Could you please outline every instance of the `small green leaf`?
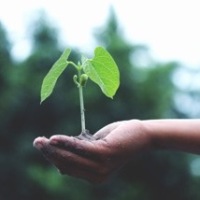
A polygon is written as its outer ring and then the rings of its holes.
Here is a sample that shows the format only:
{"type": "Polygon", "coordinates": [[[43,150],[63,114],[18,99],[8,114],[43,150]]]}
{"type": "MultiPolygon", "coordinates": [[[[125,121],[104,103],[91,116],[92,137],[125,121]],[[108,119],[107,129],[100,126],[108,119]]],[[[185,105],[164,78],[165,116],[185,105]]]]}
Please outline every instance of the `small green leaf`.
{"type": "Polygon", "coordinates": [[[99,85],[99,86],[104,94],[108,97],[113,98],[119,86],[120,82],[119,71],[117,66],[114,60],[110,54],[105,49],[101,47],[97,47],[94,52],[95,54],[93,59],[90,59],[86,60],[83,64],[83,69],[84,71],[92,81],[99,85]]]}
{"type": "Polygon", "coordinates": [[[57,80],[62,73],[64,71],[68,64],[68,62],[67,60],[71,51],[70,49],[66,49],[61,56],[54,64],[50,70],[45,77],[42,84],[41,91],[41,103],[47,98],[50,96],[53,91],[54,88],[57,81],[57,80]]]}

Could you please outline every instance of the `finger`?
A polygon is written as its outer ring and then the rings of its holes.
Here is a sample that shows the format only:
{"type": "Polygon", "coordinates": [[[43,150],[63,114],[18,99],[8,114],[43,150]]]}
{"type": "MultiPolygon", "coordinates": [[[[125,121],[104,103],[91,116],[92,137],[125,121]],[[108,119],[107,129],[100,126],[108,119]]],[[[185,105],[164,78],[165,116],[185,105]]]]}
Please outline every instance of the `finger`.
{"type": "Polygon", "coordinates": [[[106,137],[109,133],[119,126],[122,122],[121,121],[119,122],[115,122],[108,125],[104,127],[95,133],[93,137],[98,140],[98,139],[102,139],[106,137]]]}
{"type": "Polygon", "coordinates": [[[34,140],[33,145],[33,146],[39,150],[45,146],[49,141],[46,137],[38,137],[34,140]]]}
{"type": "MultiPolygon", "coordinates": [[[[49,157],[48,160],[52,160],[51,161],[59,170],[61,174],[67,174],[74,177],[86,179],[86,180],[94,182],[98,182],[104,179],[104,170],[101,169],[101,166],[99,162],[95,162],[92,160],[86,159],[78,155],[71,152],[68,152],[64,150],[54,147],[55,149],[53,152],[55,153],[49,157]]],[[[49,153],[48,156],[50,155],[49,153]]]]}
{"type": "Polygon", "coordinates": [[[41,151],[47,160],[55,166],[59,170],[61,174],[67,174],[75,177],[84,179],[90,182],[98,183],[102,182],[107,178],[107,174],[105,174],[105,170],[101,170],[103,169],[99,163],[95,163],[92,161],[82,158],[81,157],[77,155],[55,147],[49,144],[49,140],[44,137],[40,137],[35,139],[33,144],[37,149],[41,151]]]}
{"type": "Polygon", "coordinates": [[[80,140],[74,137],[71,137],[63,135],[54,135],[48,140],[50,140],[50,144],[58,147],[65,150],[70,151],[84,157],[96,160],[101,160],[106,150],[106,149],[105,141],[101,140],[94,141],[80,140]]]}
{"type": "Polygon", "coordinates": [[[35,139],[33,143],[33,145],[36,149],[40,150],[45,157],[46,158],[48,159],[50,156],[54,154],[54,148],[51,148],[50,144],[49,146],[49,139],[48,139],[44,137],[39,137],[35,139]]]}
{"type": "Polygon", "coordinates": [[[73,152],[58,148],[59,147],[53,146],[51,145],[48,139],[44,138],[40,138],[35,141],[35,145],[45,156],[46,157],[54,163],[58,163],[61,166],[67,166],[68,168],[73,167],[71,168],[81,166],[81,168],[87,169],[94,168],[94,169],[98,168],[98,165],[93,161],[85,158],[73,152]]]}
{"type": "Polygon", "coordinates": [[[102,178],[99,177],[103,177],[102,168],[101,170],[100,164],[99,162],[95,162],[92,160],[87,159],[71,152],[55,147],[47,143],[40,149],[48,161],[50,162],[57,167],[62,174],[66,174],[77,177],[86,179],[92,181],[94,181],[102,178]]]}

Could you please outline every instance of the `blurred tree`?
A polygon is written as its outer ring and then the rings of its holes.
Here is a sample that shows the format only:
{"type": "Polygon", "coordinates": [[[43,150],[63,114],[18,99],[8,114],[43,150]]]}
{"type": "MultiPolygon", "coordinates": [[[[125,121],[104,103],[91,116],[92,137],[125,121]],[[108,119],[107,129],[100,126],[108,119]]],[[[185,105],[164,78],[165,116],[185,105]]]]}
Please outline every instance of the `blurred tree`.
{"type": "MultiPolygon", "coordinates": [[[[10,52],[11,46],[9,40],[8,42],[7,34],[5,29],[1,23],[0,21],[0,91],[2,95],[6,90],[7,89],[9,84],[7,80],[7,75],[8,77],[11,68],[13,64],[13,62],[11,58],[10,52]]],[[[0,98],[0,110],[3,111],[5,107],[4,104],[5,99],[0,98]]],[[[1,111],[0,116],[2,119],[2,113],[1,111]]]]}
{"type": "Polygon", "coordinates": [[[170,110],[172,110],[173,102],[173,97],[174,87],[171,80],[171,76],[176,67],[177,63],[150,63],[148,67],[142,68],[138,67],[136,62],[134,62],[134,58],[138,51],[142,51],[143,54],[147,54],[145,46],[139,45],[132,45],[123,37],[123,33],[121,29],[119,29],[117,19],[113,10],[111,10],[111,14],[109,19],[105,27],[100,29],[103,31],[98,30],[96,36],[99,42],[104,45],[113,56],[117,63],[120,69],[121,75],[121,85],[117,96],[113,102],[108,107],[108,109],[116,106],[115,113],[114,117],[118,119],[133,118],[138,118],[142,119],[149,118],[155,118],[168,117],[167,113],[171,114],[170,110]]]}
{"type": "MultiPolygon", "coordinates": [[[[77,188],[84,193],[88,194],[88,189],[78,182],[59,176],[56,170],[52,167],[49,168],[49,164],[38,154],[32,146],[33,139],[40,135],[44,135],[48,136],[55,134],[55,130],[60,131],[66,127],[69,118],[69,126],[74,127],[70,122],[73,118],[70,105],[72,100],[74,89],[71,90],[66,88],[70,97],[69,100],[63,93],[63,85],[70,80],[65,80],[65,75],[59,82],[58,89],[58,93],[45,104],[39,106],[40,98],[39,100],[40,87],[44,76],[51,66],[60,55],[62,50],[59,45],[58,37],[56,29],[50,26],[44,15],[33,23],[32,27],[36,27],[31,30],[30,34],[32,43],[32,51],[30,56],[24,61],[20,63],[13,63],[10,54],[10,48],[6,33],[2,26],[0,28],[0,51],[2,58],[0,61],[0,77],[1,85],[0,89],[1,93],[0,106],[1,110],[0,117],[0,127],[1,133],[0,137],[1,149],[0,157],[1,169],[1,180],[0,199],[38,199],[38,200],[63,198],[64,199],[77,199],[77,188]],[[69,188],[72,181],[71,192],[69,188]],[[65,121],[65,126],[61,123],[65,121]]],[[[76,56],[76,53],[73,52],[71,56],[73,60],[76,56]]],[[[70,89],[73,84],[66,84],[70,89]]]]}
{"type": "MultiPolygon", "coordinates": [[[[176,112],[174,112],[174,104],[173,100],[175,91],[175,88],[172,82],[172,75],[178,66],[176,62],[166,63],[150,63],[146,68],[139,68],[134,60],[135,56],[138,51],[143,51],[143,54],[146,54],[145,48],[140,45],[132,45],[124,39],[122,32],[119,28],[115,13],[111,9],[111,15],[105,27],[101,28],[102,31],[98,30],[96,36],[99,42],[104,45],[113,56],[119,66],[121,74],[121,86],[113,102],[101,104],[105,106],[99,106],[100,110],[95,113],[103,112],[104,108],[111,121],[121,120],[133,118],[145,119],[160,118],[172,118],[177,117],[176,112]]],[[[115,199],[134,199],[132,198],[143,199],[188,199],[192,185],[192,180],[188,168],[187,154],[171,153],[170,152],[164,153],[157,152],[159,153],[147,153],[137,156],[135,160],[122,169],[119,178],[118,182],[114,181],[112,187],[108,189],[112,193],[114,187],[117,195],[111,198],[115,199]],[[123,187],[124,192],[117,188],[123,187]]],[[[102,191],[102,196],[98,199],[107,198],[106,194],[102,191]]]]}
{"type": "Polygon", "coordinates": [[[12,60],[9,51],[10,53],[10,44],[8,40],[6,31],[2,24],[0,22],[0,92],[1,96],[0,101],[0,111],[1,109],[0,116],[0,160],[1,170],[0,174],[1,176],[0,183],[2,191],[0,193],[0,198],[3,199],[4,194],[7,190],[7,188],[3,188],[7,182],[8,170],[6,162],[6,159],[7,155],[5,154],[6,150],[6,146],[8,145],[6,136],[4,134],[5,124],[7,121],[6,110],[7,112],[7,100],[8,98],[7,91],[9,88],[9,83],[7,79],[9,68],[11,68],[12,64],[12,60]]]}
{"type": "MultiPolygon", "coordinates": [[[[78,91],[71,78],[75,73],[74,69],[69,67],[66,72],[59,79],[54,93],[47,101],[40,105],[39,93],[42,80],[49,69],[63,51],[58,39],[58,29],[50,26],[46,16],[42,13],[31,25],[30,38],[32,42],[32,51],[30,56],[24,61],[20,63],[14,63],[10,55],[10,47],[4,27],[0,25],[0,89],[1,93],[0,104],[1,111],[0,116],[0,146],[1,180],[0,199],[12,200],[11,199],[47,200],[67,199],[71,200],[84,199],[127,200],[135,198],[153,200],[168,199],[185,200],[199,197],[198,192],[191,187],[197,188],[198,180],[193,180],[188,169],[187,155],[182,153],[166,152],[148,153],[139,155],[130,163],[120,170],[119,175],[111,179],[107,184],[95,186],[67,176],[60,176],[57,172],[32,146],[33,139],[41,134],[48,137],[53,134],[60,134],[78,135],[80,130],[78,91]]],[[[146,54],[146,48],[141,45],[132,45],[124,38],[113,9],[105,26],[98,30],[96,37],[98,44],[105,46],[115,59],[120,69],[121,77],[121,85],[114,100],[110,100],[103,95],[95,84],[87,83],[87,90],[84,91],[86,112],[86,126],[92,133],[106,124],[114,121],[135,118],[143,119],[177,117],[173,101],[175,88],[171,78],[177,65],[176,63],[163,63],[151,62],[148,66],[141,68],[136,61],[136,56],[146,54]]],[[[70,59],[76,62],[78,50],[73,50],[70,59]]]]}

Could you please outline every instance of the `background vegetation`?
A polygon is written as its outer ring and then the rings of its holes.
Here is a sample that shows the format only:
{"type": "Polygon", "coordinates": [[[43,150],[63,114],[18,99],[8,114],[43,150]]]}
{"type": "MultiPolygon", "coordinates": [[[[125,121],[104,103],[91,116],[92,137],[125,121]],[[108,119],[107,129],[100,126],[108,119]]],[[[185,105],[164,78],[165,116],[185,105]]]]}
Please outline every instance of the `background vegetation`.
{"type": "MultiPolygon", "coordinates": [[[[69,69],[59,80],[53,96],[40,106],[39,92],[42,80],[51,66],[61,53],[63,48],[60,44],[58,32],[44,17],[33,23],[30,35],[32,42],[32,52],[26,60],[19,62],[14,61],[10,53],[11,45],[4,27],[0,23],[0,156],[0,199],[11,200],[15,199],[44,200],[101,200],[130,200],[134,199],[163,200],[173,199],[180,200],[196,200],[200,198],[199,186],[200,180],[198,172],[199,158],[192,155],[180,152],[150,152],[137,156],[134,160],[119,171],[108,183],[96,186],[68,176],[61,176],[54,167],[49,164],[32,146],[34,138],[41,135],[48,137],[54,134],[62,134],[77,135],[80,131],[78,94],[71,78],[75,71],[69,69]]],[[[131,43],[124,38],[123,33],[119,28],[114,12],[113,11],[104,26],[99,28],[94,35],[97,44],[105,47],[112,55],[118,64],[121,74],[121,86],[114,100],[110,100],[99,92],[99,88],[93,84],[88,83],[87,89],[85,93],[86,123],[91,132],[95,132],[104,125],[114,121],[135,118],[141,119],[164,118],[186,118],[199,116],[199,108],[198,104],[200,95],[195,84],[189,88],[180,84],[182,80],[180,74],[187,70],[187,76],[191,78],[195,72],[195,77],[199,77],[199,71],[191,71],[182,67],[177,62],[160,63],[153,60],[144,66],[138,61],[148,55],[147,47],[131,43]]],[[[76,61],[79,50],[73,48],[71,59],[76,61]]]]}

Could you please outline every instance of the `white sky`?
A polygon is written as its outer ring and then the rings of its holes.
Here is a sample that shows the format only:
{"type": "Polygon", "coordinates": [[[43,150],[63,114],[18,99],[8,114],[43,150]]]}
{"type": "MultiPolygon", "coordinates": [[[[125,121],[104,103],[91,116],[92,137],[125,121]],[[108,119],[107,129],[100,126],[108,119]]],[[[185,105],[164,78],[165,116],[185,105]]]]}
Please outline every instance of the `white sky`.
{"type": "Polygon", "coordinates": [[[95,44],[92,36],[94,29],[102,26],[108,17],[110,5],[113,5],[125,36],[131,43],[142,43],[149,47],[151,55],[156,59],[164,61],[176,60],[192,67],[199,67],[200,63],[200,0],[112,0],[68,0],[19,0],[15,1],[11,0],[0,0],[0,20],[6,27],[14,44],[13,53],[19,57],[23,57],[28,50],[27,35],[27,31],[28,25],[31,20],[30,18],[35,16],[34,13],[42,8],[46,11],[52,22],[57,24],[60,29],[63,40],[68,44],[77,47],[82,50],[87,49],[93,49],[95,44]]]}

